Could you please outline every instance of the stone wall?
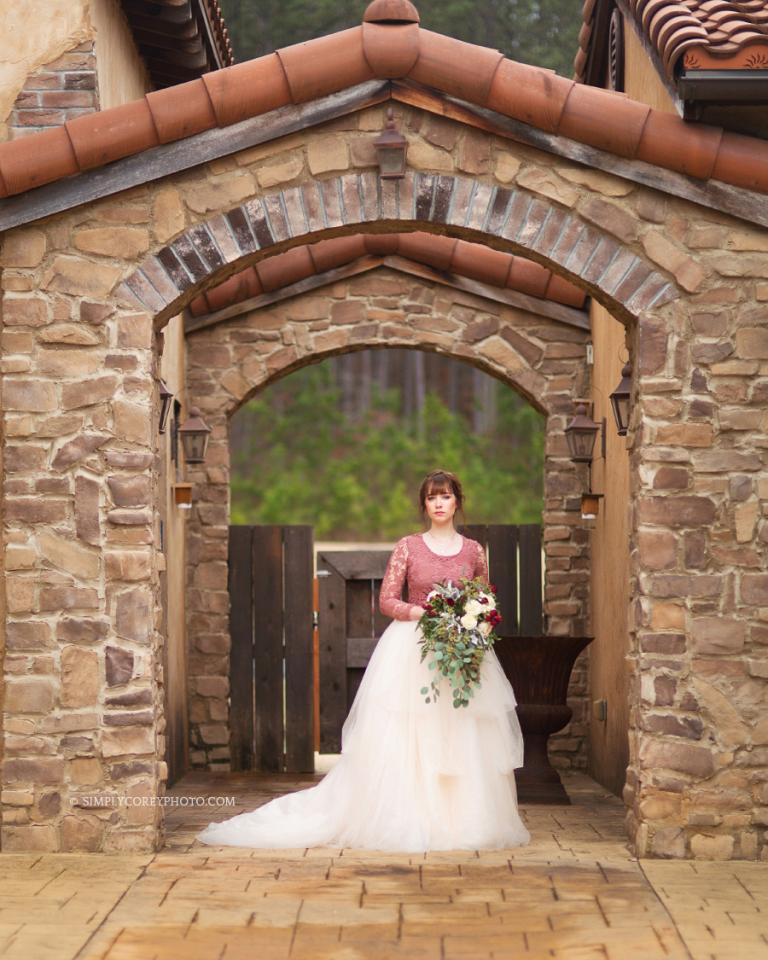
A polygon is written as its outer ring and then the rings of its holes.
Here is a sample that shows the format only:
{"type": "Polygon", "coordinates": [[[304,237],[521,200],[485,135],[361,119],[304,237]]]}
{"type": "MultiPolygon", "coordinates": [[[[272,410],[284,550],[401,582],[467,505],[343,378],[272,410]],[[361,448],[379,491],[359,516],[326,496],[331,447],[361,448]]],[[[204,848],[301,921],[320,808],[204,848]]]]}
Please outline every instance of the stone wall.
{"type": "MultiPolygon", "coordinates": [[[[573,396],[586,396],[589,388],[585,346],[590,332],[383,267],[374,273],[348,279],[188,335],[188,403],[199,406],[212,432],[205,468],[195,473],[195,504],[189,523],[188,613],[192,763],[215,768],[229,763],[228,689],[230,640],[227,554],[230,485],[229,418],[253,394],[279,376],[324,357],[365,347],[410,346],[437,351],[465,360],[502,379],[546,415],[544,544],[546,553],[545,630],[549,633],[579,635],[588,621],[589,535],[580,516],[580,476],[568,456],[563,430],[573,411],[573,396]]],[[[575,714],[571,723],[551,744],[553,759],[561,766],[586,766],[586,656],[575,670],[569,698],[575,714]]]]}
{"type": "MultiPolygon", "coordinates": [[[[7,233],[3,248],[3,485],[6,580],[3,841],[6,849],[136,849],[157,844],[161,827],[156,809],[121,806],[101,813],[76,805],[84,792],[160,794],[165,773],[161,641],[157,631],[156,399],[153,321],[160,327],[202,288],[263,257],[323,237],[370,230],[400,232],[413,228],[455,235],[537,260],[583,286],[626,326],[634,368],[631,432],[631,701],[630,762],[626,792],[628,833],[641,855],[768,858],[768,727],[764,719],[768,655],[768,519],[766,515],[766,398],[768,394],[768,333],[766,326],[768,247],[764,229],[641,185],[398,104],[398,116],[410,140],[408,175],[397,186],[378,184],[370,143],[383,124],[379,108],[195,168],[7,233]]],[[[211,523],[225,525],[225,503],[211,505],[211,523]]],[[[518,355],[514,345],[489,337],[507,356],[518,355]]]]}

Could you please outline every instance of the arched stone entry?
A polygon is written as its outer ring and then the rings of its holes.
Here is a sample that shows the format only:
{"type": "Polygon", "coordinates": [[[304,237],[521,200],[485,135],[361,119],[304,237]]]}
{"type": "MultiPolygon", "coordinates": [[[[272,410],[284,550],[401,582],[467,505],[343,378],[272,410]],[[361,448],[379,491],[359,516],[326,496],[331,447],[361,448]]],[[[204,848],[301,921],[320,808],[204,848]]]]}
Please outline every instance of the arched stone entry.
{"type": "MultiPolygon", "coordinates": [[[[372,132],[382,128],[380,107],[358,99],[356,109],[316,115],[294,138],[244,147],[233,137],[216,156],[94,201],[94,185],[131,172],[118,161],[101,181],[86,173],[58,184],[52,208],[33,187],[130,154],[157,141],[147,136],[146,105],[46,138],[38,151],[57,173],[44,173],[27,160],[29,146],[3,145],[0,164],[7,193],[31,192],[10,208],[13,223],[44,217],[34,226],[11,228],[4,240],[4,507],[6,548],[5,849],[146,849],[157,843],[158,807],[95,813],[73,804],[85,790],[105,785],[118,794],[155,795],[164,781],[161,640],[155,615],[160,557],[152,511],[157,490],[154,332],[199,291],[271,252],[332,235],[418,229],[479,241],[506,252],[522,253],[582,285],[625,325],[633,365],[630,656],[633,674],[628,830],[640,854],[760,857],[765,848],[763,786],[768,729],[759,717],[765,691],[765,361],[768,358],[761,310],[756,304],[767,296],[762,167],[757,162],[737,166],[744,139],[683,131],[680,151],[655,144],[667,127],[629,101],[620,116],[627,121],[598,126],[621,132],[606,139],[592,122],[579,129],[592,95],[569,88],[550,117],[539,72],[478,53],[467,73],[467,98],[482,105],[483,114],[466,109],[438,92],[461,96],[448,65],[451,41],[424,34],[428,52],[412,79],[436,84],[436,94],[394,85],[368,95],[397,99],[409,140],[409,174],[396,189],[381,188],[373,171],[372,132]],[[125,677],[126,695],[150,698],[128,723],[111,721],[113,695],[101,692],[106,671],[125,677]],[[518,128],[492,110],[518,109],[506,103],[516,75],[529,77],[518,128]],[[707,184],[712,172],[732,186],[707,184]]],[[[176,110],[152,130],[170,141],[210,127],[213,122],[184,127],[176,110]]],[[[217,95],[222,127],[254,114],[217,95]]],[[[345,83],[371,76],[364,59],[349,56],[345,83]]],[[[297,103],[308,88],[298,83],[298,60],[287,58],[297,103]]],[[[368,23],[367,37],[399,27],[368,23]]],[[[403,74],[420,58],[418,37],[403,74]]]]}
{"type": "MultiPolygon", "coordinates": [[[[576,397],[585,396],[590,382],[585,354],[589,331],[387,268],[378,268],[374,273],[350,279],[204,329],[187,333],[187,380],[189,396],[200,407],[212,431],[205,468],[194,472],[196,506],[188,520],[188,637],[190,653],[190,706],[193,763],[214,765],[229,761],[226,688],[229,675],[229,638],[226,548],[229,519],[229,419],[255,392],[304,365],[335,354],[371,347],[416,347],[459,357],[495,376],[514,389],[546,417],[543,524],[546,556],[545,633],[578,635],[588,628],[589,536],[580,519],[578,508],[582,477],[569,458],[563,431],[576,397]]],[[[585,725],[587,709],[585,655],[574,672],[570,695],[575,718],[551,746],[561,763],[583,768],[586,762],[585,725]]]]}

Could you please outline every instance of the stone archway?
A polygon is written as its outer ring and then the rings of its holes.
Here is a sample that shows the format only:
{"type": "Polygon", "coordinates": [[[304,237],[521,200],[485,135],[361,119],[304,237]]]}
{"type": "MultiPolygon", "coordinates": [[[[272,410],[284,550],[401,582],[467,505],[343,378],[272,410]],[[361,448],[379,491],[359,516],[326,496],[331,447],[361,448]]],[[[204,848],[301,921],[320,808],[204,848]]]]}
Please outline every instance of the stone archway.
{"type": "MultiPolygon", "coordinates": [[[[544,607],[547,633],[576,635],[586,630],[590,615],[588,599],[589,541],[573,507],[578,503],[581,475],[569,458],[563,432],[575,396],[585,396],[589,383],[586,353],[589,331],[386,268],[378,268],[373,274],[330,285],[272,307],[246,312],[237,318],[187,334],[187,381],[190,400],[200,407],[212,431],[205,469],[194,473],[196,506],[188,521],[188,627],[193,759],[200,765],[217,765],[228,762],[227,683],[229,676],[229,639],[226,546],[229,520],[229,419],[253,394],[300,367],[335,354],[373,347],[417,347],[458,357],[501,379],[545,415],[544,534],[547,562],[544,607]]],[[[587,711],[585,655],[574,672],[569,698],[575,714],[571,725],[551,744],[554,754],[567,743],[567,763],[583,768],[587,759],[583,729],[587,711]]]]}
{"type": "Polygon", "coordinates": [[[756,720],[765,684],[760,646],[765,640],[764,495],[765,332],[756,309],[768,263],[761,229],[707,207],[705,187],[697,191],[698,205],[668,187],[673,173],[639,185],[628,162],[619,177],[571,160],[551,151],[464,123],[439,120],[425,109],[403,108],[412,172],[395,188],[379,186],[370,154],[371,130],[381,127],[381,110],[370,106],[345,120],[347,137],[320,125],[293,139],[226,156],[98,201],[71,201],[34,226],[12,229],[5,238],[3,312],[8,355],[3,382],[7,622],[4,785],[31,798],[31,819],[10,802],[5,849],[146,849],[156,844],[161,823],[157,808],[96,814],[73,805],[88,783],[145,796],[163,790],[162,648],[156,620],[159,535],[151,511],[157,486],[154,427],[156,414],[154,331],[205,287],[271,252],[345,232],[422,230],[458,236],[530,257],[582,285],[624,324],[635,369],[630,445],[632,478],[630,659],[634,673],[631,759],[626,792],[629,831],[641,854],[757,856],[764,845],[758,780],[768,733],[756,720]],[[100,689],[105,670],[116,671],[151,703],[128,723],[112,723],[100,689]],[[718,791],[725,787],[739,799],[742,821],[726,820],[718,791]],[[723,727],[716,704],[737,703],[738,726],[723,727]],[[66,756],[73,737],[90,745],[84,758],[66,756]],[[699,710],[703,727],[685,722],[699,710]]]}

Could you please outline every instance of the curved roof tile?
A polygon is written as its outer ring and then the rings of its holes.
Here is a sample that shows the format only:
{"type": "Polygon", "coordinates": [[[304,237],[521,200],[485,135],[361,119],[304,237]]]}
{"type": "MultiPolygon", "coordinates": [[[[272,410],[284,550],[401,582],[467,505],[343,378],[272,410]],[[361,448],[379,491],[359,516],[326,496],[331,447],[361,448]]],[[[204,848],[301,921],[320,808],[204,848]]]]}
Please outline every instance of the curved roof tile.
{"type": "MultiPolygon", "coordinates": [[[[763,0],[626,0],[636,22],[654,46],[669,77],[673,78],[679,63],[690,69],[765,69],[768,65],[768,4],[763,0]]],[[[584,26],[579,36],[579,49],[574,62],[575,80],[584,83],[596,1],[586,0],[582,13],[584,26]]]]}
{"type": "Polygon", "coordinates": [[[483,245],[420,232],[402,234],[360,235],[331,239],[295,248],[268,258],[238,273],[192,300],[188,308],[193,316],[208,314],[259,295],[273,291],[364,257],[398,255],[418,263],[504,289],[509,289],[581,309],[586,301],[586,292],[533,261],[492,250],[483,245]]]}
{"type": "MultiPolygon", "coordinates": [[[[374,22],[286,48],[256,60],[211,72],[188,84],[157,91],[138,101],[74,119],[63,127],[0,144],[0,194],[6,196],[21,193],[46,183],[138,153],[155,145],[259,115],[277,107],[321,97],[371,79],[406,78],[540,128],[630,159],[635,158],[692,176],[710,176],[741,187],[768,193],[768,159],[763,141],[674,118],[661,120],[659,112],[617,93],[575,83],[548,70],[507,60],[498,52],[424,30],[402,18],[394,21],[374,22]]],[[[409,6],[404,0],[375,0],[374,6],[399,14],[409,6]]],[[[633,0],[638,9],[645,0],[633,0]]],[[[646,0],[649,5],[663,0],[646,0]]]]}

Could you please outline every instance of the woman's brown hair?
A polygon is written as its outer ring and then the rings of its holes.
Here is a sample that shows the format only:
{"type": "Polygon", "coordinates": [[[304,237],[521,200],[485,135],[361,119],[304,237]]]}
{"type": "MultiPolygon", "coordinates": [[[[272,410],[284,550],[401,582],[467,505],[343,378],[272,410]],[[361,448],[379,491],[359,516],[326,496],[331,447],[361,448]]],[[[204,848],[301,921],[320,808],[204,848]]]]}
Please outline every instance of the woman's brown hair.
{"type": "Polygon", "coordinates": [[[434,470],[427,474],[421,484],[419,491],[419,506],[422,519],[426,519],[426,497],[432,494],[443,492],[452,492],[456,499],[456,513],[463,511],[464,501],[464,495],[461,483],[455,474],[446,470],[434,470]]]}

